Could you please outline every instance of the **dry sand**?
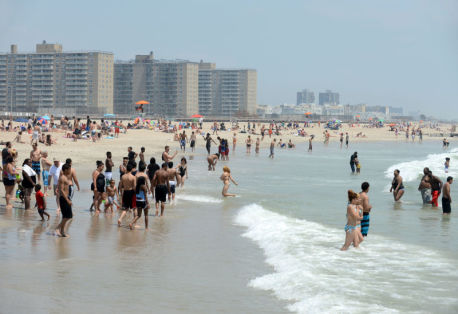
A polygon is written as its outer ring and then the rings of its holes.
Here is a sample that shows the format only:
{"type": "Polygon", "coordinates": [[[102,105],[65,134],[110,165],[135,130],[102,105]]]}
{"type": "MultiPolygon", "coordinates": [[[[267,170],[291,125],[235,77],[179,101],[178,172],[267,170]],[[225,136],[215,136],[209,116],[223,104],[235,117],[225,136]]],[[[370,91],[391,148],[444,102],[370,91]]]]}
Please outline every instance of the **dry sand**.
{"type": "MultiPolygon", "coordinates": [[[[40,143],[39,148],[43,151],[47,151],[50,159],[57,158],[62,161],[70,157],[76,165],[92,167],[96,160],[105,160],[105,153],[111,150],[116,167],[121,161],[123,156],[127,156],[127,147],[132,146],[135,152],[139,153],[143,145],[146,149],[147,160],[152,156],[156,157],[157,162],[161,161],[160,157],[165,145],[169,145],[172,153],[179,148],[179,141],[173,141],[173,133],[167,133],[145,129],[129,129],[126,134],[120,134],[119,138],[111,139],[103,139],[94,143],[90,140],[80,140],[76,142],[64,137],[65,132],[57,131],[50,133],[58,142],[50,147],[40,143]]],[[[352,125],[344,124],[342,129],[338,131],[329,130],[331,137],[330,142],[339,142],[339,133],[348,132],[350,136],[350,142],[405,141],[405,132],[400,132],[397,138],[394,132],[390,131],[388,126],[381,128],[369,128],[362,125],[352,125]],[[366,137],[355,137],[361,131],[366,137]]],[[[31,135],[24,133],[21,138],[27,144],[13,143],[13,148],[17,150],[19,154],[17,165],[21,165],[23,160],[29,156],[31,149],[30,143],[31,135]]],[[[423,128],[423,140],[442,140],[441,132],[449,136],[451,125],[441,125],[439,129],[423,128]]],[[[308,142],[308,137],[299,137],[296,130],[282,130],[280,136],[272,136],[272,138],[282,139],[286,143],[290,138],[294,144],[308,142]]],[[[314,126],[305,129],[307,133],[315,135],[315,143],[323,142],[324,123],[319,126],[315,123],[314,126]]],[[[237,132],[237,150],[244,149],[246,139],[249,134],[237,132]]],[[[0,141],[12,141],[16,137],[16,132],[0,132],[0,141]]],[[[234,132],[230,131],[219,131],[218,136],[228,139],[232,150],[232,140],[234,132]]],[[[197,148],[205,148],[205,142],[200,134],[197,138],[197,148]]],[[[203,132],[213,134],[211,130],[212,123],[204,123],[203,132]]],[[[262,148],[268,146],[270,142],[268,134],[261,143],[262,148]]],[[[256,125],[257,134],[250,136],[255,140],[259,135],[260,128],[256,125]]],[[[187,155],[191,151],[187,143],[187,155]]],[[[241,123],[241,130],[247,123],[241,123]]],[[[192,131],[190,129],[185,132],[190,135],[192,131]]],[[[216,134],[211,137],[216,141],[216,134]]],[[[216,145],[212,144],[213,151],[216,145]]]]}

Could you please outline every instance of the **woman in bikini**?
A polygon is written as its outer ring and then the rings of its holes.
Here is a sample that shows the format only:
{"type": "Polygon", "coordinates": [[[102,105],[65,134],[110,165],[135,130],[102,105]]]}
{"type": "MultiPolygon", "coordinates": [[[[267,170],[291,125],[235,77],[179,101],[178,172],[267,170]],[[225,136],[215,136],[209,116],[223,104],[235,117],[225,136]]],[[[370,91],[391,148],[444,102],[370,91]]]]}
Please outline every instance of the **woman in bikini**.
{"type": "Polygon", "coordinates": [[[220,178],[223,182],[224,184],[222,192],[222,194],[224,197],[233,196],[237,196],[234,194],[227,193],[230,185],[230,181],[231,181],[236,185],[238,185],[231,175],[229,167],[225,166],[223,168],[223,173],[220,178]]]}
{"type": "Polygon", "coordinates": [[[362,211],[360,211],[360,198],[358,194],[351,190],[348,190],[348,197],[349,203],[347,207],[347,223],[344,229],[346,234],[345,241],[344,245],[342,246],[341,250],[347,250],[352,243],[357,248],[362,240],[362,234],[360,237],[360,222],[362,219],[362,211]]]}

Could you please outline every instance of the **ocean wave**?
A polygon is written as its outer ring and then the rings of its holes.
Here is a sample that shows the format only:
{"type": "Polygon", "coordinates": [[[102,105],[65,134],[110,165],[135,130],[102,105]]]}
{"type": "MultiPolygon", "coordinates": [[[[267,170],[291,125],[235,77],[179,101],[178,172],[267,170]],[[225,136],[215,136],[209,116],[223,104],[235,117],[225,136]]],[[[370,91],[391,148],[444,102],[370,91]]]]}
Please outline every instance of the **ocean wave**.
{"type": "Polygon", "coordinates": [[[385,172],[385,176],[388,178],[392,178],[395,169],[399,169],[402,177],[405,182],[410,182],[419,180],[422,176],[424,167],[428,167],[433,173],[433,174],[444,177],[447,175],[456,176],[458,173],[456,169],[458,168],[453,164],[458,162],[458,149],[452,149],[450,152],[438,154],[429,154],[425,160],[415,160],[407,162],[398,163],[388,168],[385,172]],[[445,158],[450,156],[451,160],[451,166],[448,174],[445,173],[444,168],[445,158]]]}
{"type": "Polygon", "coordinates": [[[345,252],[339,250],[344,240],[344,231],[327,227],[320,224],[287,217],[267,210],[255,203],[241,208],[235,219],[236,224],[247,228],[244,236],[256,242],[264,251],[267,263],[274,267],[274,272],[251,280],[248,285],[257,289],[272,291],[279,299],[286,300],[290,311],[301,313],[340,312],[402,312],[406,311],[429,312],[441,309],[445,312],[452,311],[458,307],[458,298],[454,293],[458,276],[458,270],[453,263],[435,252],[422,247],[405,244],[372,234],[362,245],[360,249],[351,249],[345,252]]]}
{"type": "Polygon", "coordinates": [[[208,203],[221,203],[223,200],[215,198],[209,196],[199,195],[194,195],[180,194],[175,197],[179,200],[182,200],[195,202],[208,203]]]}

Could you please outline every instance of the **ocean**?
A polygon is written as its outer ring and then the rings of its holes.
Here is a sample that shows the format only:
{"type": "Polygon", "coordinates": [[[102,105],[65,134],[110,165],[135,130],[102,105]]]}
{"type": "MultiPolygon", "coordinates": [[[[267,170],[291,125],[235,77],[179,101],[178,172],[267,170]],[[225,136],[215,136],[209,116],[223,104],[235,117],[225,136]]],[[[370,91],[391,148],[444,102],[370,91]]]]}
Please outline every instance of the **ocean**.
{"type": "MultiPolygon", "coordinates": [[[[53,217],[50,224],[39,222],[36,212],[26,213],[21,209],[6,210],[0,206],[0,312],[33,313],[61,312],[77,313],[89,310],[100,313],[119,311],[174,313],[220,312],[225,313],[320,313],[324,312],[355,313],[379,312],[458,313],[458,222],[452,202],[452,215],[443,217],[441,209],[424,206],[417,188],[423,167],[427,166],[443,180],[448,175],[456,176],[458,172],[458,149],[442,150],[440,140],[417,143],[400,142],[351,143],[348,150],[333,142],[327,146],[317,142],[312,153],[308,153],[306,145],[298,145],[296,149],[276,149],[274,160],[269,159],[267,150],[247,156],[240,144],[235,153],[230,152],[230,161],[219,161],[215,172],[207,171],[204,148],[199,148],[196,154],[186,153],[189,163],[189,180],[178,190],[175,204],[167,206],[164,218],[150,217],[150,230],[139,229],[132,231],[116,227],[116,217],[103,214],[95,216],[88,211],[91,198],[88,179],[81,182],[84,189],[75,196],[75,217],[69,229],[70,239],[61,239],[52,235],[53,226],[59,221],[53,217]],[[373,206],[369,235],[359,248],[343,252],[339,250],[343,243],[348,188],[359,192],[363,181],[370,182],[369,198],[373,206]],[[222,184],[219,178],[223,165],[228,165],[239,186],[231,185],[229,191],[238,195],[226,200],[221,197],[222,184]],[[406,190],[401,202],[395,203],[389,189],[393,169],[400,169],[406,190]],[[349,166],[350,154],[357,150],[362,167],[360,175],[352,175],[349,166]],[[451,157],[450,173],[445,175],[443,166],[446,157],[451,157]]],[[[54,214],[53,198],[48,198],[50,213],[54,214]]],[[[452,184],[452,198],[457,195],[458,187],[452,184]]],[[[91,170],[81,167],[77,170],[88,175],[91,170]]]]}

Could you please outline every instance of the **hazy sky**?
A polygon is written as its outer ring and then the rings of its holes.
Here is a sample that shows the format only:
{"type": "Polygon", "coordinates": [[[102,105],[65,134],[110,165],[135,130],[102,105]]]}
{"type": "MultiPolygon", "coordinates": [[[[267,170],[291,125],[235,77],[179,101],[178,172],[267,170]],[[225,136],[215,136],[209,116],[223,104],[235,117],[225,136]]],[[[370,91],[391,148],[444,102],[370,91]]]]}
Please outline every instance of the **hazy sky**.
{"type": "Polygon", "coordinates": [[[218,67],[244,67],[258,69],[258,104],[277,105],[283,103],[296,103],[296,91],[307,88],[316,92],[330,89],[340,92],[342,103],[402,106],[408,111],[416,110],[442,117],[458,118],[458,0],[401,0],[271,1],[229,0],[171,1],[44,1],[0,0],[0,51],[8,51],[10,44],[17,43],[19,51],[34,51],[36,43],[43,41],[63,43],[64,50],[99,50],[115,52],[115,59],[132,59],[135,54],[145,54],[152,50],[157,58],[168,59],[180,58],[195,61],[203,60],[215,62],[218,67]]]}

